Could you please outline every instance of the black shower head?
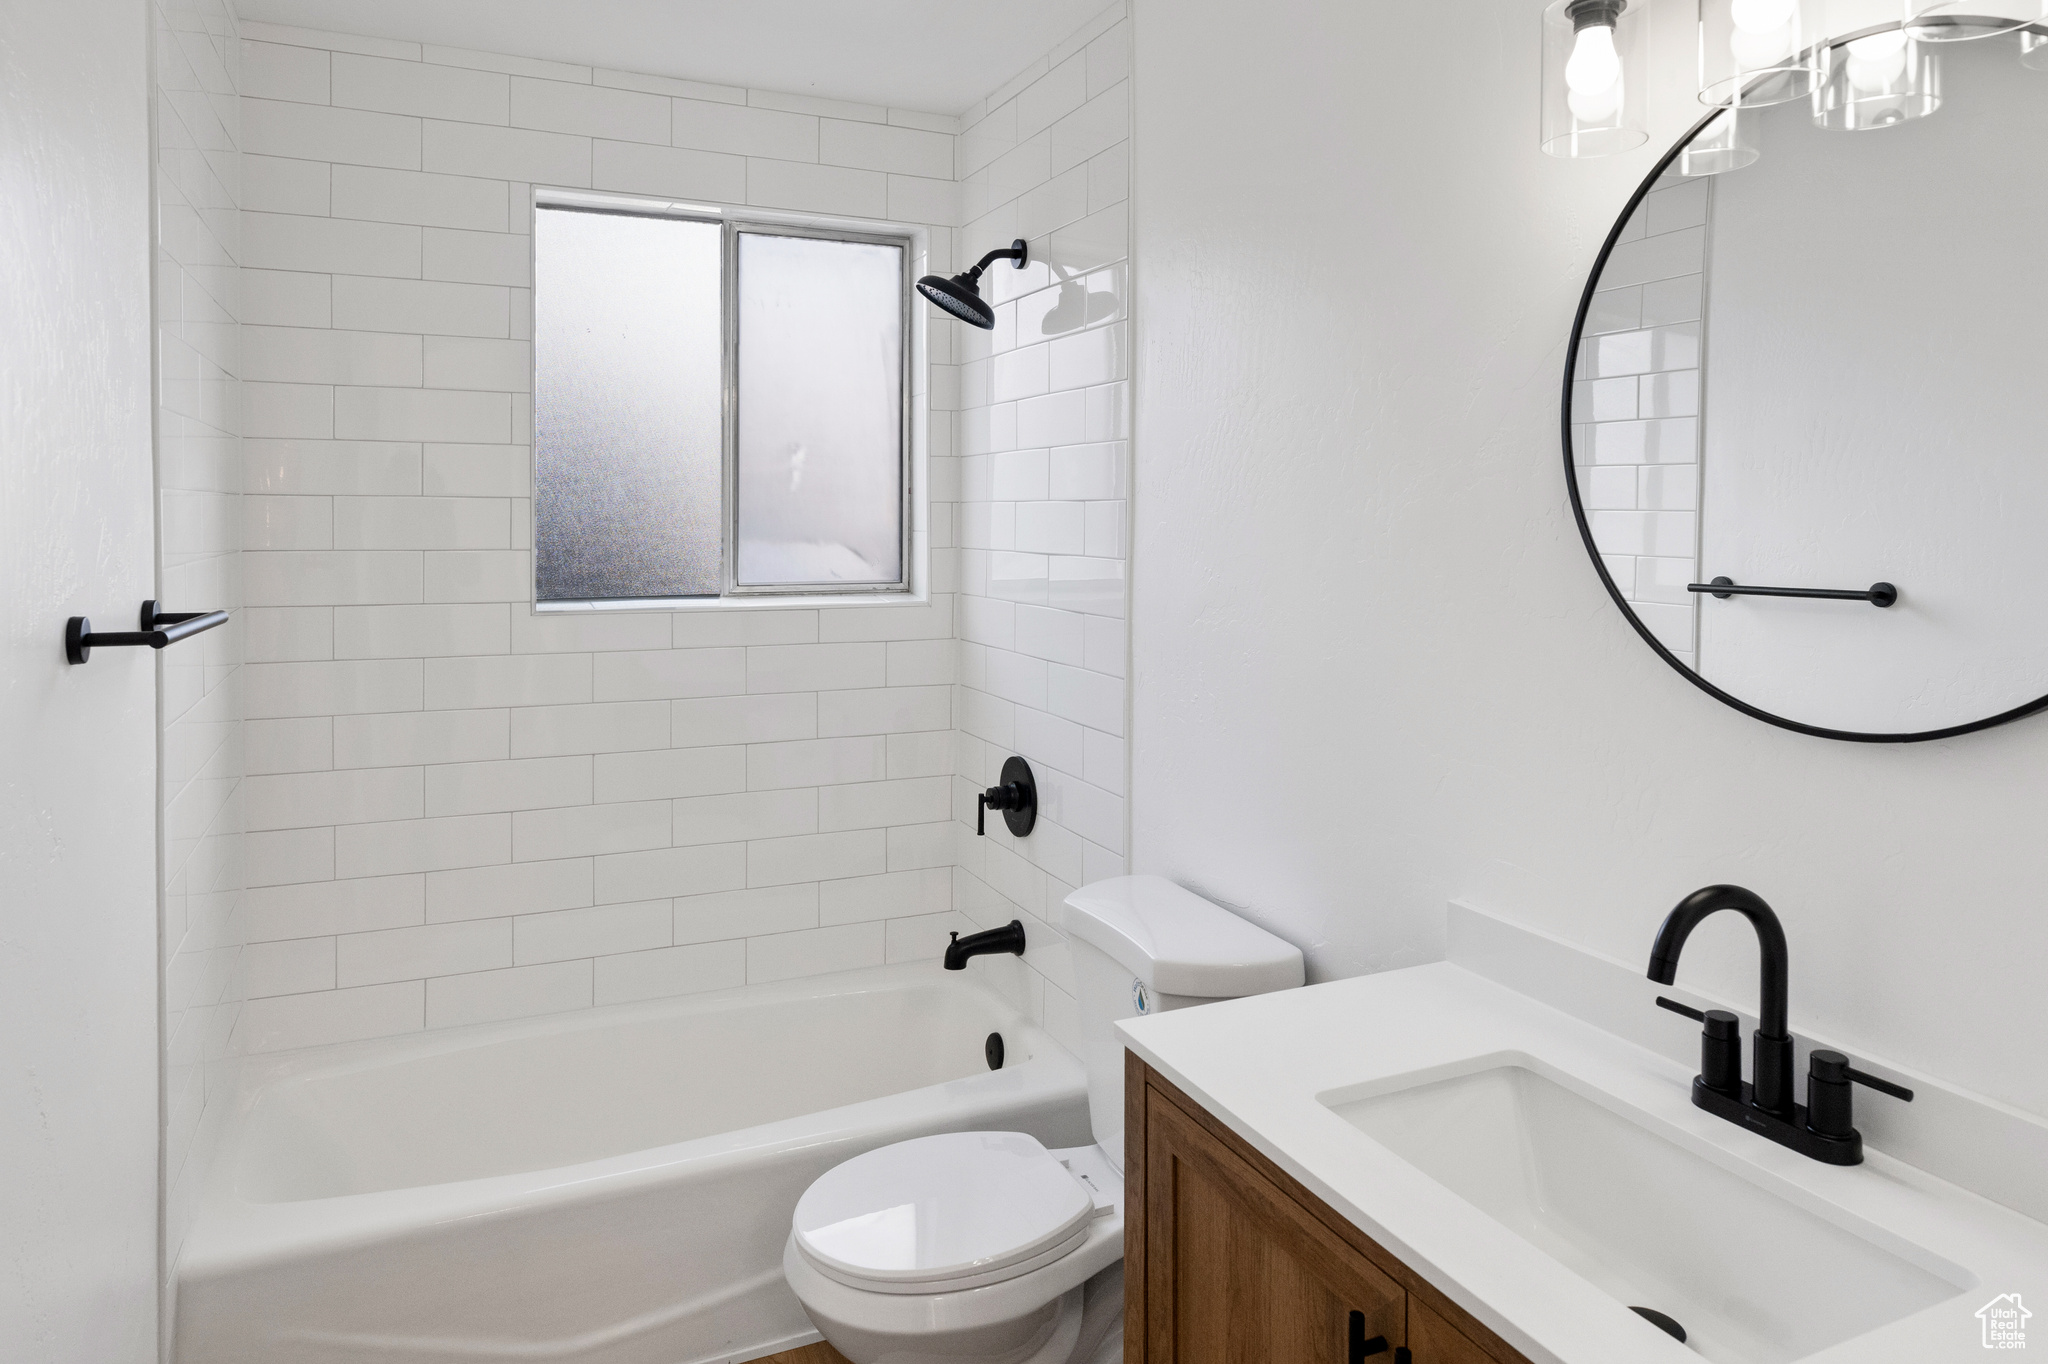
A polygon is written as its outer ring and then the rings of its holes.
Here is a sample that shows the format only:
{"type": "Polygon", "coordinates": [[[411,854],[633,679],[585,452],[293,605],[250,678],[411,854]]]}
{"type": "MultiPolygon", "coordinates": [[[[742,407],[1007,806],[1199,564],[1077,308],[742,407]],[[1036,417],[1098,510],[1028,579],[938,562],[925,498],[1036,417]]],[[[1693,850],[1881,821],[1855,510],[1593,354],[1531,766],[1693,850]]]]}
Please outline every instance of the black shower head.
{"type": "Polygon", "coordinates": [[[923,296],[947,312],[971,325],[984,329],[993,329],[994,315],[990,305],[979,296],[976,281],[972,275],[963,274],[950,278],[930,274],[918,280],[916,287],[923,296]]]}
{"type": "Polygon", "coordinates": [[[981,329],[992,330],[994,326],[994,309],[979,295],[978,283],[981,273],[997,259],[1010,259],[1019,270],[1027,264],[1027,249],[1025,239],[1015,239],[1010,249],[991,251],[971,270],[949,278],[933,275],[924,276],[917,281],[916,288],[927,299],[953,316],[981,329]]]}

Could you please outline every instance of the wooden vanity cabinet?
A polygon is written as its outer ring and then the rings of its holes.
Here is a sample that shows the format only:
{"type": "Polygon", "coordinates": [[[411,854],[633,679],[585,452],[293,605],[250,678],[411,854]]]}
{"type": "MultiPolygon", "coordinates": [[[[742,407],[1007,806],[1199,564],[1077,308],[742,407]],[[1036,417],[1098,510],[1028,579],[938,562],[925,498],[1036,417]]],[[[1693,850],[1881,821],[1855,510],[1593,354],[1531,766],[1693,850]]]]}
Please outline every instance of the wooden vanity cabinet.
{"type": "Polygon", "coordinates": [[[1126,1052],[1126,1279],[1125,1364],[1528,1364],[1525,1359],[1137,1058],[1126,1052]]]}

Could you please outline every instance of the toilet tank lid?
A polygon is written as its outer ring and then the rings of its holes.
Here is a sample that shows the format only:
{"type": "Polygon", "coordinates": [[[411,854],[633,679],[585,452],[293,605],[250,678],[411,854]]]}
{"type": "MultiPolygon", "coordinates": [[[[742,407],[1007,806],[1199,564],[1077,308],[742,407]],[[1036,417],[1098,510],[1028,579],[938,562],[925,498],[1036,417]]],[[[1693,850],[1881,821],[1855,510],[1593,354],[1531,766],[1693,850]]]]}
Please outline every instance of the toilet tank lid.
{"type": "Polygon", "coordinates": [[[1305,976],[1300,950],[1242,918],[1158,875],[1137,875],[1094,882],[1069,893],[1064,902],[1063,926],[1067,932],[1099,949],[1156,992],[1204,998],[1232,998],[1303,985],[1305,976]]]}

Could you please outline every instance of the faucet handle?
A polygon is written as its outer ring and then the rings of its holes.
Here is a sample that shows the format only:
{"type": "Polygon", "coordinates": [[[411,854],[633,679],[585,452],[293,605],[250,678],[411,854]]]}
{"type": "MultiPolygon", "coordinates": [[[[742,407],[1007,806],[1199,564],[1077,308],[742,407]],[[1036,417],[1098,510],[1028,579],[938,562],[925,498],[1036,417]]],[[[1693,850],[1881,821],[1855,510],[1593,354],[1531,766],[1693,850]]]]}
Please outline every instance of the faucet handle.
{"type": "Polygon", "coordinates": [[[1855,1069],[1844,1054],[1833,1050],[1817,1049],[1810,1053],[1808,1087],[1808,1127],[1818,1135],[1843,1140],[1854,1134],[1851,1083],[1859,1083],[1908,1103],[1915,1097],[1911,1090],[1855,1069]]]}
{"type": "Polygon", "coordinates": [[[1660,996],[1655,1000],[1658,1006],[1703,1024],[1703,1036],[1718,1040],[1740,1040],[1740,1021],[1738,1015],[1725,1010],[1713,1009],[1702,1011],[1691,1008],[1667,997],[1660,996]]]}
{"type": "Polygon", "coordinates": [[[1729,1011],[1716,1009],[1700,1011],[1660,995],[1656,1000],[1658,1006],[1702,1023],[1701,1044],[1700,1081],[1705,1087],[1739,1100],[1742,1090],[1740,1046],[1740,1022],[1738,1016],[1729,1011]]]}
{"type": "Polygon", "coordinates": [[[1850,1080],[1902,1101],[1911,1102],[1915,1098],[1914,1091],[1853,1068],[1847,1068],[1846,1072],[1850,1080]]]}
{"type": "Polygon", "coordinates": [[[1900,1100],[1910,1102],[1915,1098],[1912,1090],[1853,1068],[1845,1054],[1831,1050],[1817,1049],[1809,1054],[1809,1078],[1831,1083],[1858,1083],[1900,1100]]]}

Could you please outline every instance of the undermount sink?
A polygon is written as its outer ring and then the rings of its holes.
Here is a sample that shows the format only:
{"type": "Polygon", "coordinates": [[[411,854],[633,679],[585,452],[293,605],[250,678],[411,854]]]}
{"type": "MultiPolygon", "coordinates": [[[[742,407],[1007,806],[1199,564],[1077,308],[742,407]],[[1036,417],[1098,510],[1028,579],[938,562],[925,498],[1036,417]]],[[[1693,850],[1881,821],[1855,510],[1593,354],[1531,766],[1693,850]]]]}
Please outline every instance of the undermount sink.
{"type": "Polygon", "coordinates": [[[1904,1244],[1886,1248],[1876,1228],[1853,1229],[1818,1215],[1577,1092],[1531,1056],[1509,1053],[1321,1094],[1319,1101],[1354,1127],[1625,1306],[1652,1308],[1683,1325],[1689,1347],[1705,1359],[1733,1364],[1787,1364],[1953,1297],[1975,1282],[1967,1272],[1904,1244]]]}

